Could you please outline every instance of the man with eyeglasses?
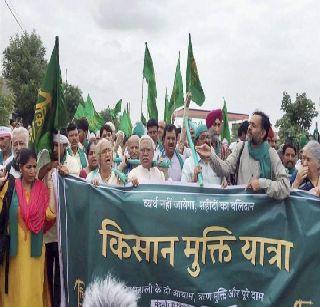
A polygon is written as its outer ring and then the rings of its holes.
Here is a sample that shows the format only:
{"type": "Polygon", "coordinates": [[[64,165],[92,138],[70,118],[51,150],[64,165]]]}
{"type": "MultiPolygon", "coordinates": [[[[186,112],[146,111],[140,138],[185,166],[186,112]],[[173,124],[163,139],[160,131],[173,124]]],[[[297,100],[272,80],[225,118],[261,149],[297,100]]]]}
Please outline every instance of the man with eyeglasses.
{"type": "MultiPolygon", "coordinates": [[[[221,184],[221,179],[213,170],[210,165],[210,158],[203,157],[202,155],[198,155],[199,165],[196,167],[192,156],[188,157],[185,161],[182,172],[181,181],[184,182],[198,182],[198,174],[202,171],[203,178],[203,182],[206,186],[206,184],[221,184]]],[[[199,125],[195,132],[195,145],[200,146],[204,144],[210,145],[210,136],[206,125],[199,125]]]]}

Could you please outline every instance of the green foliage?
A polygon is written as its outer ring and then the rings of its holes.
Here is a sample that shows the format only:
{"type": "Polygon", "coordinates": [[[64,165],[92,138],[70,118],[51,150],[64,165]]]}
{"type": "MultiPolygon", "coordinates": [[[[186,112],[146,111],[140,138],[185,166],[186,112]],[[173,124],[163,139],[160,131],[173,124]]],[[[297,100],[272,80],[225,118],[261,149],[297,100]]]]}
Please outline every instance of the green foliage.
{"type": "Polygon", "coordinates": [[[105,122],[109,122],[108,121],[112,122],[115,126],[116,130],[118,130],[120,119],[119,114],[115,113],[113,109],[108,106],[108,107],[100,112],[100,115],[104,118],[105,122]]]}
{"type": "Polygon", "coordinates": [[[0,77],[0,127],[1,125],[6,126],[10,125],[9,124],[10,117],[14,109],[14,98],[13,94],[8,91],[5,85],[5,83],[4,79],[0,77]]]}
{"type": "Polygon", "coordinates": [[[67,83],[63,83],[63,86],[64,98],[68,114],[68,121],[71,122],[74,116],[78,106],[81,100],[82,101],[83,100],[82,95],[82,91],[76,86],[67,83]]]}
{"type": "Polygon", "coordinates": [[[294,102],[291,101],[291,97],[288,93],[284,92],[282,101],[281,106],[281,110],[285,113],[282,118],[277,121],[275,126],[279,128],[279,135],[281,143],[290,142],[298,146],[302,137],[307,135],[312,123],[313,118],[314,118],[319,114],[316,110],[315,103],[310,99],[308,99],[306,93],[296,94],[296,98],[294,102]]]}
{"type": "Polygon", "coordinates": [[[38,90],[39,89],[46,70],[47,62],[44,57],[45,55],[45,49],[40,37],[34,32],[30,34],[24,32],[21,36],[17,34],[13,37],[11,37],[9,45],[3,52],[3,75],[8,81],[9,88],[10,88],[14,95],[14,99],[15,111],[17,115],[22,117],[25,125],[31,124],[34,113],[34,107],[37,100],[38,90]]]}
{"type": "Polygon", "coordinates": [[[12,113],[14,109],[14,97],[12,94],[6,95],[0,94],[0,126],[8,126],[9,124],[10,116],[12,113]]]}
{"type": "MultiPolygon", "coordinates": [[[[121,116],[122,99],[120,99],[116,104],[114,108],[112,108],[109,106],[105,109],[100,112],[100,116],[102,116],[106,122],[110,121],[111,122],[115,125],[116,130],[118,130],[119,125],[121,116]]],[[[127,111],[129,117],[128,103],[127,106],[127,111]]]]}

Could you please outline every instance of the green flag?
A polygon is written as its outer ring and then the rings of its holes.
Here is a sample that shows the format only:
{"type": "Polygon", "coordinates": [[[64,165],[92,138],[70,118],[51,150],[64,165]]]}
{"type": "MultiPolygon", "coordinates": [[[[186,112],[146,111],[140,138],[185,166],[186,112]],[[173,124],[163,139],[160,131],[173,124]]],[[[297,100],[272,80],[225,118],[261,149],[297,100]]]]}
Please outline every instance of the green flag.
{"type": "Polygon", "coordinates": [[[141,113],[141,121],[144,126],[148,125],[147,124],[146,118],[145,117],[143,113],[141,113]]]}
{"type": "Polygon", "coordinates": [[[186,92],[191,92],[192,94],[192,101],[193,101],[200,106],[202,105],[205,100],[205,96],[200,82],[196,63],[194,57],[192,47],[191,36],[189,33],[188,59],[187,60],[186,81],[186,92]]]}
{"type": "Polygon", "coordinates": [[[121,112],[122,100],[121,98],[116,104],[113,110],[114,115],[115,117],[121,112]]]}
{"type": "Polygon", "coordinates": [[[50,153],[52,149],[52,133],[54,129],[59,130],[67,125],[67,112],[63,96],[61,74],[59,63],[59,39],[56,35],[54,49],[53,49],[46,73],[39,90],[35,110],[34,118],[32,124],[32,136],[31,140],[33,144],[34,148],[37,153],[43,149],[48,149],[50,153]]]}
{"type": "Polygon", "coordinates": [[[132,125],[130,117],[127,111],[125,109],[120,117],[119,127],[119,130],[123,131],[126,137],[130,137],[132,133],[132,125]]]}
{"type": "Polygon", "coordinates": [[[89,125],[89,129],[92,131],[96,131],[100,129],[103,125],[104,124],[104,120],[100,115],[95,109],[94,104],[89,94],[88,94],[87,98],[86,107],[87,114],[87,118],[89,125]]]}
{"type": "Polygon", "coordinates": [[[84,117],[86,117],[85,110],[85,101],[82,99],[79,103],[77,107],[76,111],[74,115],[75,120],[76,119],[84,117]]]}
{"type": "Polygon", "coordinates": [[[94,104],[89,94],[88,93],[86,102],[80,102],[74,117],[76,119],[82,118],[82,117],[86,118],[89,124],[89,130],[91,131],[95,131],[99,130],[104,123],[104,119],[97,113],[95,109],[94,104]]]}
{"type": "Polygon", "coordinates": [[[225,99],[224,98],[224,103],[222,111],[223,117],[223,121],[221,133],[221,140],[223,140],[225,138],[228,142],[229,145],[231,140],[230,133],[228,119],[228,115],[226,103],[225,99]]]}
{"type": "Polygon", "coordinates": [[[167,89],[166,87],[165,100],[164,117],[164,122],[165,120],[166,124],[171,124],[171,120],[172,110],[170,107],[170,104],[168,100],[167,89]]]}
{"type": "Polygon", "coordinates": [[[180,69],[180,51],[177,65],[176,67],[175,78],[173,87],[172,92],[170,99],[170,106],[174,108],[173,109],[172,112],[178,108],[183,106],[184,104],[183,85],[182,77],[180,69]]]}
{"type": "Polygon", "coordinates": [[[155,76],[154,70],[153,63],[149,50],[147,46],[147,43],[145,43],[145,51],[144,60],[143,77],[145,78],[148,85],[148,91],[147,106],[149,117],[154,119],[158,121],[158,112],[156,103],[157,95],[155,76]]]}

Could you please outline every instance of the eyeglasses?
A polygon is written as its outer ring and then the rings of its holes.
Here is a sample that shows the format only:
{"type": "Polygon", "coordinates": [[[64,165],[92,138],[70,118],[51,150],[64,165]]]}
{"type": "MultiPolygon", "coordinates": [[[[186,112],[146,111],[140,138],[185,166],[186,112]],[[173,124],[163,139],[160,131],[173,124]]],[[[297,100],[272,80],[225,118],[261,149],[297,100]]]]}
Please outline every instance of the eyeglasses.
{"type": "Polygon", "coordinates": [[[216,122],[215,121],[214,126],[220,127],[221,126],[221,122],[216,122]]]}

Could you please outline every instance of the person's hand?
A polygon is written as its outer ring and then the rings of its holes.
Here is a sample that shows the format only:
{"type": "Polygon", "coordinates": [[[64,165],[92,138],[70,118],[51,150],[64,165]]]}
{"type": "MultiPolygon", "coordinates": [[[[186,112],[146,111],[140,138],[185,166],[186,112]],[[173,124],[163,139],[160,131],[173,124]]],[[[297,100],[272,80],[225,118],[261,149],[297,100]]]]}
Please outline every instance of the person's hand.
{"type": "Polygon", "coordinates": [[[260,184],[258,179],[252,179],[247,186],[246,189],[253,189],[251,190],[256,191],[260,190],[260,184]]]}
{"type": "Polygon", "coordinates": [[[48,172],[46,180],[46,184],[49,190],[52,190],[53,188],[53,182],[52,175],[53,171],[52,169],[48,172]]]}
{"type": "Polygon", "coordinates": [[[57,170],[58,168],[59,173],[64,176],[65,176],[69,174],[69,172],[68,168],[64,165],[58,165],[57,170]]]}
{"type": "Polygon", "coordinates": [[[49,171],[53,169],[53,168],[57,168],[59,166],[59,162],[57,161],[51,161],[48,165],[48,169],[49,171]]]}
{"type": "Polygon", "coordinates": [[[185,147],[183,142],[179,141],[178,146],[178,151],[182,156],[184,152],[184,147],[185,147]]]}
{"type": "Polygon", "coordinates": [[[0,187],[2,187],[7,180],[8,176],[8,171],[7,173],[5,169],[4,168],[1,172],[0,170],[0,187]]]}
{"type": "Polygon", "coordinates": [[[189,106],[191,101],[192,95],[192,93],[191,92],[187,92],[186,95],[185,104],[188,108],[189,106]]]}
{"type": "Polygon", "coordinates": [[[122,131],[118,131],[116,135],[116,144],[119,145],[123,143],[124,139],[124,133],[122,131]]]}
{"type": "Polygon", "coordinates": [[[193,182],[197,182],[198,180],[198,176],[202,171],[202,169],[200,165],[199,165],[195,167],[194,170],[193,178],[193,182]]]}
{"type": "Polygon", "coordinates": [[[139,184],[138,178],[133,178],[131,181],[132,185],[135,187],[137,187],[139,184]]]}
{"type": "Polygon", "coordinates": [[[316,187],[310,190],[310,194],[311,193],[319,197],[320,197],[320,186],[316,187]]]}
{"type": "Polygon", "coordinates": [[[204,144],[200,146],[195,146],[195,148],[197,152],[202,158],[206,159],[210,158],[211,154],[211,147],[206,144],[204,144]]]}
{"type": "Polygon", "coordinates": [[[296,178],[295,180],[297,181],[299,185],[300,185],[303,180],[307,177],[308,171],[309,170],[308,166],[304,166],[300,168],[297,173],[296,178]]]}
{"type": "Polygon", "coordinates": [[[128,163],[128,159],[127,155],[124,155],[122,160],[118,167],[118,170],[122,171],[127,167],[128,163]]]}
{"type": "Polygon", "coordinates": [[[228,183],[225,177],[224,177],[221,184],[221,188],[225,189],[228,185],[228,183]]]}
{"type": "Polygon", "coordinates": [[[99,180],[95,178],[96,179],[94,179],[90,182],[95,186],[99,186],[100,184],[99,180]]]}

